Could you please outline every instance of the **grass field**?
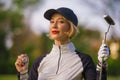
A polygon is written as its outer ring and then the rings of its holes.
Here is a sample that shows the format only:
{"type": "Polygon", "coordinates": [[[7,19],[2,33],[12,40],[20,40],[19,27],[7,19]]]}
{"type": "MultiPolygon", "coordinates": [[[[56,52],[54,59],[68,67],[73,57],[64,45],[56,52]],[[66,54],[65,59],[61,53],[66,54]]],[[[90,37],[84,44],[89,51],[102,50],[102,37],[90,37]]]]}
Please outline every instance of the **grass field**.
{"type": "MultiPolygon", "coordinates": [[[[18,80],[16,75],[0,75],[0,80],[18,80]]],[[[120,80],[120,76],[115,76],[117,77],[113,76],[108,76],[108,79],[106,80],[120,80]]]]}
{"type": "Polygon", "coordinates": [[[0,75],[0,80],[18,80],[16,75],[0,75]]]}

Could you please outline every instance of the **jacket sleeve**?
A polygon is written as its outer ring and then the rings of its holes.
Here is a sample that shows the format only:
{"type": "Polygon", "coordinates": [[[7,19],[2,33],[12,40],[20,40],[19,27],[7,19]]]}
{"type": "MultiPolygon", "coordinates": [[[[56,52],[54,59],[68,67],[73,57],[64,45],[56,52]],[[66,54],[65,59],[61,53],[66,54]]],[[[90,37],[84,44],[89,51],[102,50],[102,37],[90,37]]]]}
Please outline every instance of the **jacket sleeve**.
{"type": "Polygon", "coordinates": [[[83,60],[83,65],[84,71],[83,72],[83,76],[85,80],[96,80],[97,74],[96,76],[97,72],[96,74],[96,68],[92,59],[90,56],[86,55],[83,60]]]}
{"type": "Polygon", "coordinates": [[[38,78],[38,71],[37,71],[40,63],[46,55],[43,55],[43,56],[37,59],[33,64],[30,71],[28,80],[37,80],[38,78]]]}
{"type": "Polygon", "coordinates": [[[80,57],[83,64],[83,73],[82,73],[84,80],[96,80],[97,75],[96,68],[93,61],[91,57],[87,54],[82,53],[76,50],[76,52],[79,56],[80,57]]]}
{"type": "Polygon", "coordinates": [[[38,74],[37,69],[39,65],[39,64],[36,60],[34,64],[33,64],[29,73],[29,77],[28,80],[37,80],[38,74]]]}

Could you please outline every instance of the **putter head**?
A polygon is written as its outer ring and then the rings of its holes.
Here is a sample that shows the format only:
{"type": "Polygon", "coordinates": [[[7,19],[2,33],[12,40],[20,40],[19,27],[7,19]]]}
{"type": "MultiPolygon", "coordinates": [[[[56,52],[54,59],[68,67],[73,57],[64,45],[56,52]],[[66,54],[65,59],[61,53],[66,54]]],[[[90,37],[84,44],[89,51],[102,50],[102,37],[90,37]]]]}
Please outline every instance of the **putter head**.
{"type": "Polygon", "coordinates": [[[109,25],[115,25],[115,23],[112,18],[108,15],[105,15],[103,16],[106,21],[109,25]]]}

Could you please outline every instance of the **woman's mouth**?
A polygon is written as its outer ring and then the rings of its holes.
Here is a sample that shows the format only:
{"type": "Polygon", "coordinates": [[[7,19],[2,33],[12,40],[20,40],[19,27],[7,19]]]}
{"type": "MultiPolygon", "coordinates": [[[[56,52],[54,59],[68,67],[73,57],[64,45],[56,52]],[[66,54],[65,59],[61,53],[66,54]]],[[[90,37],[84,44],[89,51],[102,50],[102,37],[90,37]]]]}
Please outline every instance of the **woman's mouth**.
{"type": "Polygon", "coordinates": [[[53,29],[52,34],[58,34],[59,32],[60,31],[54,30],[53,29]]]}

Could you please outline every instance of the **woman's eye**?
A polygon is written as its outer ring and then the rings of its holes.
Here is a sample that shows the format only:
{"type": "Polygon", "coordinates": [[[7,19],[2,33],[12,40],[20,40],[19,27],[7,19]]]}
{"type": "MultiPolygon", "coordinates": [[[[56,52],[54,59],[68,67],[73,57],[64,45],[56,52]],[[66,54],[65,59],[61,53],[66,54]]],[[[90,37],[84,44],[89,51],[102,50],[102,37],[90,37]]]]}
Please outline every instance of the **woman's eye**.
{"type": "Polygon", "coordinates": [[[54,21],[50,21],[50,23],[54,23],[54,21]]]}
{"type": "Polygon", "coordinates": [[[61,23],[66,23],[63,21],[58,21],[61,23]]]}

